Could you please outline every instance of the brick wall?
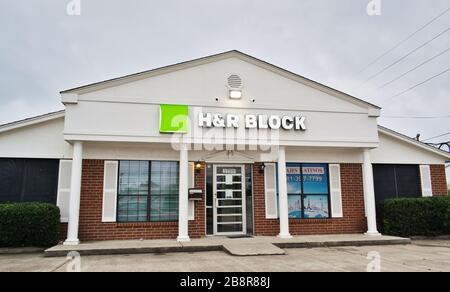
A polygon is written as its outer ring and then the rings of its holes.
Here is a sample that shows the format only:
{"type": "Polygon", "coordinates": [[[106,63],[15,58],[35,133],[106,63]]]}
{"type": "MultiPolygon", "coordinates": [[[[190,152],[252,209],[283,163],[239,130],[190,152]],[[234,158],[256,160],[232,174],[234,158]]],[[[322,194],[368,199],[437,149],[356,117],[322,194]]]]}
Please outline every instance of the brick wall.
{"type": "MultiPolygon", "coordinates": [[[[364,233],[367,229],[367,222],[365,217],[364,202],[364,197],[362,171],[362,166],[358,164],[341,164],[342,197],[344,218],[318,220],[314,219],[290,220],[290,234],[295,235],[330,234],[343,234],[364,233]]],[[[261,163],[256,163],[253,168],[254,182],[255,221],[255,234],[263,236],[275,236],[279,234],[279,220],[269,220],[265,219],[264,174],[260,172],[261,167],[261,163]]]]}
{"type": "Polygon", "coordinates": [[[430,167],[431,171],[432,187],[434,196],[446,196],[448,195],[447,184],[446,176],[445,165],[431,165],[430,167]]]}
{"type": "Polygon", "coordinates": [[[67,239],[68,225],[67,223],[61,223],[60,230],[60,232],[59,237],[60,241],[65,241],[67,239]]]}
{"type": "MultiPolygon", "coordinates": [[[[178,235],[178,222],[156,222],[134,223],[102,223],[103,178],[104,176],[104,161],[100,160],[83,160],[83,166],[80,211],[79,239],[83,241],[114,240],[149,239],[176,239],[178,235]]],[[[202,237],[205,233],[204,212],[204,201],[196,203],[196,220],[189,223],[189,233],[192,238],[202,237]]],[[[196,174],[197,179],[196,184],[199,187],[204,187],[204,179],[200,178],[205,175],[203,170],[202,173],[196,174]]],[[[62,237],[65,238],[67,233],[67,224],[62,224],[62,237]]]]}
{"type": "MultiPolygon", "coordinates": [[[[103,174],[104,170],[104,160],[83,160],[83,166],[80,213],[79,239],[83,241],[102,240],[144,239],[175,239],[178,235],[178,222],[121,223],[102,223],[103,174]]],[[[343,203],[344,218],[317,220],[319,219],[297,220],[290,220],[290,231],[292,235],[333,234],[365,233],[367,226],[364,209],[362,166],[358,164],[341,164],[342,199],[343,203]]],[[[254,163],[253,169],[254,215],[255,235],[276,236],[279,232],[279,220],[271,220],[265,219],[265,206],[264,175],[261,171],[261,163],[254,163]]],[[[204,237],[206,232],[205,199],[195,202],[195,220],[189,222],[189,235],[193,238],[204,237]]],[[[439,196],[447,195],[447,185],[444,165],[431,165],[431,172],[434,195],[439,196]]],[[[206,194],[206,166],[204,163],[201,170],[195,173],[195,188],[202,188],[206,194]]],[[[61,239],[65,239],[67,234],[67,224],[61,224],[61,239]]]]}
{"type": "Polygon", "coordinates": [[[199,188],[203,189],[204,195],[202,201],[195,201],[195,221],[189,221],[189,233],[192,238],[198,238],[205,237],[206,233],[206,217],[205,210],[206,178],[206,165],[204,162],[200,171],[195,171],[195,188],[199,188]]]}

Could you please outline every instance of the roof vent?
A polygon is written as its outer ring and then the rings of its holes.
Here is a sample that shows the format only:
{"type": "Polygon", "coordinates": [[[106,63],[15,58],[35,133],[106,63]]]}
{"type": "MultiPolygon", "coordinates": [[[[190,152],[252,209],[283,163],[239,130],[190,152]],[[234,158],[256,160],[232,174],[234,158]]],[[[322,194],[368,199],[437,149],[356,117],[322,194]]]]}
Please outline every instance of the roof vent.
{"type": "Polygon", "coordinates": [[[239,75],[233,74],[228,79],[228,85],[229,89],[235,91],[235,90],[238,91],[242,90],[243,86],[243,82],[241,77],[239,75]]]}

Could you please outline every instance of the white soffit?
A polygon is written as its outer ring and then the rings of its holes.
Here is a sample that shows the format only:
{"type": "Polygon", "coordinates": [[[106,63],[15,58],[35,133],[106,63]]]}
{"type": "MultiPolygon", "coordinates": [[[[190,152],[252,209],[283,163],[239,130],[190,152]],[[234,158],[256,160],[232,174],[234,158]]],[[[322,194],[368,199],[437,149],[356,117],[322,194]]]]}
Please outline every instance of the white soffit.
{"type": "MultiPolygon", "coordinates": [[[[0,134],[6,132],[25,127],[37,124],[56,119],[61,118],[65,116],[65,111],[63,110],[61,111],[55,112],[26,119],[2,125],[0,125],[0,134]]],[[[448,153],[426,144],[415,140],[407,136],[382,126],[378,126],[378,131],[389,136],[417,147],[425,151],[431,152],[447,159],[450,161],[450,153],[448,153]]]]}

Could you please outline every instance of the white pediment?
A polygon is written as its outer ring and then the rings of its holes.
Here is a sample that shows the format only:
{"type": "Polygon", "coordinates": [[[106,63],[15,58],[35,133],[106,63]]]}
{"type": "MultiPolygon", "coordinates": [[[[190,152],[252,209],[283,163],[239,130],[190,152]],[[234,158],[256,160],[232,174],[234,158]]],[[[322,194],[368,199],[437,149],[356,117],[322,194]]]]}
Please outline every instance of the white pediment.
{"type": "MultiPolygon", "coordinates": [[[[189,133],[194,142],[205,144],[205,137],[214,137],[214,144],[221,145],[227,144],[223,129],[217,128],[212,131],[198,126],[198,112],[238,116],[242,120],[250,115],[289,117],[305,117],[308,131],[279,131],[276,143],[287,146],[366,147],[376,147],[378,142],[377,119],[380,111],[378,107],[244,54],[235,51],[218,55],[103,82],[63,92],[63,101],[67,106],[66,110],[65,139],[70,140],[117,142],[146,142],[171,143],[171,136],[159,132],[160,104],[189,105],[189,116],[192,127],[189,133]],[[243,81],[242,99],[231,99],[228,84],[230,75],[238,75],[243,81]]],[[[247,128],[240,126],[238,130],[246,131],[232,138],[236,145],[264,144],[264,131],[258,131],[257,137],[247,128]]],[[[272,138],[275,130],[267,134],[272,138]]]]}
{"type": "Polygon", "coordinates": [[[74,94],[77,94],[78,100],[99,101],[105,101],[160,104],[164,103],[197,106],[273,109],[306,110],[348,112],[361,112],[377,114],[378,108],[370,104],[267,63],[239,52],[230,52],[168,67],[83,87],[63,93],[69,103],[74,101],[74,94]],[[227,79],[234,74],[240,76],[244,83],[242,100],[230,100],[227,79]]]}

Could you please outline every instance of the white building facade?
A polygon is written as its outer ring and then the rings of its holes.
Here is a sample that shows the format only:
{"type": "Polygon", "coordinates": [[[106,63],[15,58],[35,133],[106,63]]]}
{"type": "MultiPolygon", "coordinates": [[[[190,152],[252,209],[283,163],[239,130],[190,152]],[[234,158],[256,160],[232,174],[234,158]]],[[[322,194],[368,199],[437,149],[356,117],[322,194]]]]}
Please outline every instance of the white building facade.
{"type": "Polygon", "coordinates": [[[39,169],[38,163],[48,166],[46,177],[52,187],[42,186],[43,192],[61,208],[65,244],[78,244],[80,240],[141,239],[172,238],[181,241],[207,236],[267,235],[288,238],[294,235],[311,234],[367,233],[374,236],[379,235],[376,216],[376,202],[391,197],[410,197],[447,195],[444,163],[450,159],[450,155],[378,125],[381,108],[239,52],[234,51],[61,92],[65,111],[6,125],[0,127],[0,201],[31,200],[38,197],[31,191],[27,199],[27,179],[20,179],[28,169],[39,169]],[[18,184],[23,188],[21,192],[11,187],[18,184]]]}

